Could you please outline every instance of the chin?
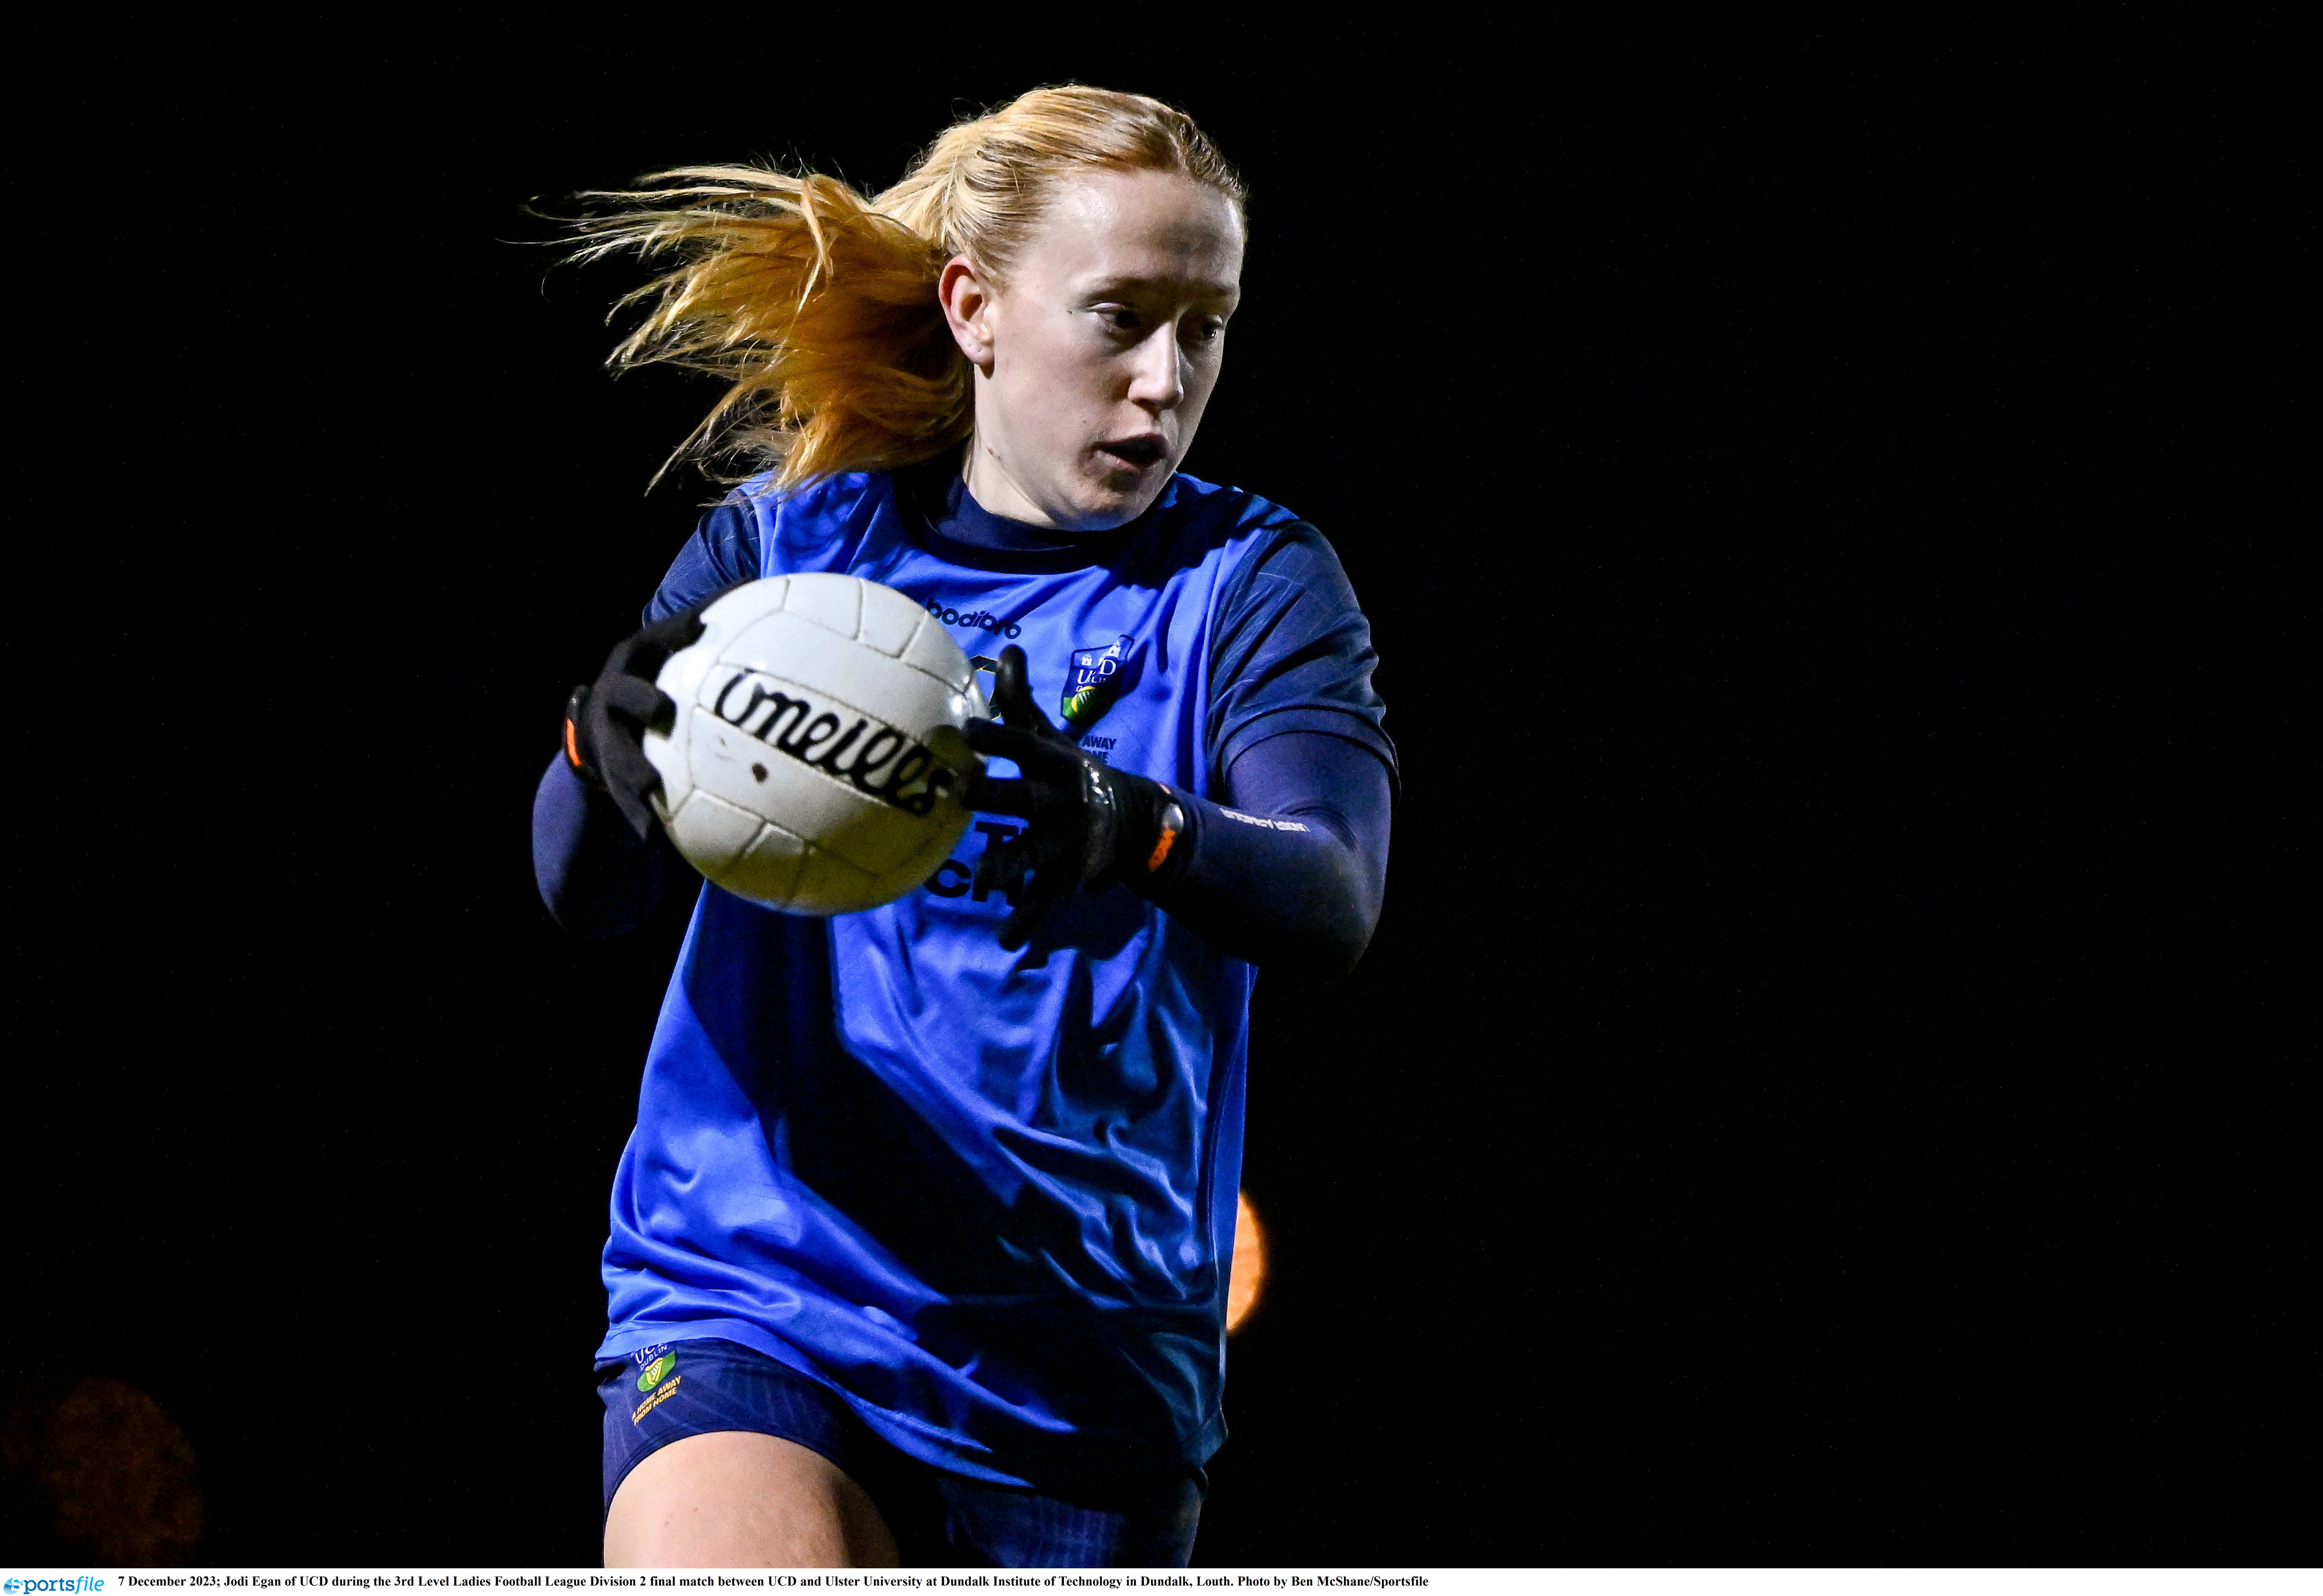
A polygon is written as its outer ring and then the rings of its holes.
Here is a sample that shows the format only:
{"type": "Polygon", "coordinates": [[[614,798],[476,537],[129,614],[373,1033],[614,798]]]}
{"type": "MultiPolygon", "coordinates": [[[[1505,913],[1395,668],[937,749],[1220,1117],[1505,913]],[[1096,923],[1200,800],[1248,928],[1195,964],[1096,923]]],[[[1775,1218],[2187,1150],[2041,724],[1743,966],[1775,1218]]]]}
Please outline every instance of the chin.
{"type": "Polygon", "coordinates": [[[1157,500],[1173,472],[1166,463],[1158,463],[1146,473],[1109,473],[1110,480],[1084,484],[1074,503],[1076,530],[1093,532],[1114,530],[1138,518],[1157,500]]]}

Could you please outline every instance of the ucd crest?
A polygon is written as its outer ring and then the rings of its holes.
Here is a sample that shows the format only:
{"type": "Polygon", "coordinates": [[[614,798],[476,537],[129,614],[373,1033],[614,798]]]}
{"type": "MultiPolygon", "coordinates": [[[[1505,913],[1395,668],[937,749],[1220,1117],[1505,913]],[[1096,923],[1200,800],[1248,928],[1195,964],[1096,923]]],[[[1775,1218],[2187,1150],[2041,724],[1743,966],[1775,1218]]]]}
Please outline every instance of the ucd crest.
{"type": "Polygon", "coordinates": [[[1065,723],[1077,729],[1087,728],[1100,718],[1130,683],[1125,670],[1132,649],[1133,638],[1125,633],[1110,645],[1078,649],[1072,653],[1067,684],[1060,702],[1060,711],[1065,723]]]}

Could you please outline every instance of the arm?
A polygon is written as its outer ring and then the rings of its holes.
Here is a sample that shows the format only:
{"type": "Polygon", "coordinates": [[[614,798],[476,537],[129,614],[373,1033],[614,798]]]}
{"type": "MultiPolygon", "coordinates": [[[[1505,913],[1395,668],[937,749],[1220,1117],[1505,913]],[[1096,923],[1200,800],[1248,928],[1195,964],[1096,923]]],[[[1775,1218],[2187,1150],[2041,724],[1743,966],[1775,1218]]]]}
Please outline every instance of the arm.
{"type": "MultiPolygon", "coordinates": [[[[570,742],[551,762],[536,792],[531,822],[536,883],[553,917],[568,931],[590,939],[630,930],[652,912],[665,880],[662,838],[650,825],[642,837],[611,793],[586,784],[570,756],[570,742]]],[[[695,607],[722,590],[758,575],[758,549],[748,509],[730,502],[710,510],[674,562],[646,612],[647,621],[657,622],[695,607]]],[[[614,652],[618,662],[630,645],[627,642],[614,652]]]]}
{"type": "Polygon", "coordinates": [[[1097,762],[1049,721],[1030,697],[1024,651],[1011,644],[1000,652],[994,703],[1001,720],[970,721],[968,739],[978,751],[1013,761],[1022,774],[1014,779],[970,776],[967,801],[978,811],[1018,815],[1029,822],[1022,832],[988,846],[977,865],[978,888],[1002,891],[1012,904],[999,940],[1009,949],[1024,946],[1050,905],[1085,886],[1117,879],[1236,957],[1333,979],[1351,970],[1368,941],[1381,900],[1391,801],[1390,766],[1369,743],[1325,732],[1290,729],[1244,743],[1231,769],[1231,790],[1241,802],[1269,812],[1226,807],[1097,762]]]}
{"type": "Polygon", "coordinates": [[[1333,980],[1351,972],[1367,946],[1382,904],[1392,803],[1389,768],[1371,748],[1326,732],[1286,732],[1244,748],[1227,775],[1232,808],[1197,799],[1180,800],[1190,821],[1189,836],[1171,850],[1183,859],[1173,876],[1166,867],[1145,894],[1219,948],[1255,963],[1333,980]]]}
{"type": "Polygon", "coordinates": [[[1396,777],[1395,753],[1382,727],[1383,708],[1371,681],[1377,662],[1368,625],[1334,550],[1313,527],[1296,521],[1281,527],[1240,565],[1220,597],[1211,661],[1218,689],[1205,733],[1231,810],[1202,803],[1184,878],[1163,885],[1171,906],[1220,945],[1256,960],[1332,977],[1351,970],[1367,944],[1380,910],[1396,777]],[[1236,819],[1235,811],[1277,822],[1272,828],[1236,819]]]}
{"type": "Polygon", "coordinates": [[[976,873],[980,892],[1004,891],[1013,909],[999,931],[1003,948],[1022,948],[1049,905],[1083,886],[1117,878],[1238,957],[1332,977],[1351,970],[1368,941],[1380,903],[1396,762],[1371,682],[1375,658],[1365,621],[1331,547],[1310,525],[1290,521],[1272,529],[1221,593],[1210,665],[1219,689],[1204,731],[1213,766],[1239,807],[1221,806],[1094,760],[1045,719],[1028,690],[1024,652],[1012,645],[1000,651],[993,703],[1000,720],[970,722],[970,746],[1016,764],[1019,779],[970,778],[967,800],[974,809],[1025,818],[1025,830],[985,849],[976,873]]]}
{"type": "Polygon", "coordinates": [[[661,843],[656,839],[641,840],[620,814],[610,794],[585,785],[562,750],[553,757],[537,789],[531,817],[535,877],[543,901],[561,928],[592,940],[621,933],[642,922],[657,903],[664,879],[661,843]]]}

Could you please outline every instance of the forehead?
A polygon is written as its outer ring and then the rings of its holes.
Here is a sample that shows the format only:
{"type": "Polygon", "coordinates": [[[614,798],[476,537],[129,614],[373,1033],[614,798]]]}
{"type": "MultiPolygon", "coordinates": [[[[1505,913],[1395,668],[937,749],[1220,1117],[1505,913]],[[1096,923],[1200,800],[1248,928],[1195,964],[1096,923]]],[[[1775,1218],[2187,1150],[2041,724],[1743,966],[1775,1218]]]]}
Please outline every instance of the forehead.
{"type": "Polygon", "coordinates": [[[1092,285],[1098,280],[1148,283],[1229,298],[1237,291],[1244,248],[1243,224],[1232,203],[1218,190],[1171,172],[1093,170],[1061,179],[1053,190],[1035,236],[1016,264],[1019,274],[1049,280],[1061,287],[1092,285]]]}

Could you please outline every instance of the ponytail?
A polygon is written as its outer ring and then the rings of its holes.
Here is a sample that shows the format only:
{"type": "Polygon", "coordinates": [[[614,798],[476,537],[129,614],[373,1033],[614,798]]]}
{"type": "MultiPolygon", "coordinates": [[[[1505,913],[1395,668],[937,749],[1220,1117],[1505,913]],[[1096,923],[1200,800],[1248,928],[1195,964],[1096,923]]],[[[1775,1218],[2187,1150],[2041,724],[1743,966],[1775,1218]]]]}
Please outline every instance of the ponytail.
{"type": "Polygon", "coordinates": [[[680,264],[620,302],[650,301],[650,312],[610,356],[616,370],[662,362],[714,374],[728,390],[662,467],[690,457],[717,480],[736,481],[772,469],[776,491],[848,471],[890,469],[929,459],[969,438],[972,418],[971,369],[952,338],[936,293],[944,263],[964,254],[982,275],[1002,284],[1031,236],[1055,182],[1077,167],[1173,171],[1222,191],[1241,209],[1243,183],[1187,115],[1148,97],[1071,86],[1029,92],[998,111],[948,129],[895,187],[869,200],[834,178],[745,166],[684,168],[650,176],[641,190],[585,195],[624,208],[578,223],[582,261],[631,249],[649,259],[675,254],[680,264]]]}

